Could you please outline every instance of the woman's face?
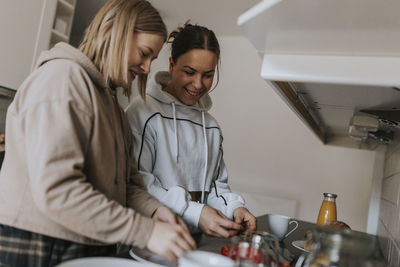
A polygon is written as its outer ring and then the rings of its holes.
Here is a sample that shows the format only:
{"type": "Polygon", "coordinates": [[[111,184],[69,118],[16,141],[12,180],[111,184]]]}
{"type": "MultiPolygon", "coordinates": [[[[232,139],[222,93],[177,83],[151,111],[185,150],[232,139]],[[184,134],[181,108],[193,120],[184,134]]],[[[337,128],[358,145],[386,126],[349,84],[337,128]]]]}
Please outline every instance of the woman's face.
{"type": "Polygon", "coordinates": [[[179,57],[176,63],[172,63],[172,58],[170,58],[170,66],[169,70],[171,75],[171,83],[167,86],[165,90],[177,98],[183,103],[190,106],[196,104],[200,98],[208,92],[212,86],[216,65],[218,60],[216,54],[211,51],[203,49],[192,49],[179,57]]]}
{"type": "Polygon", "coordinates": [[[162,36],[157,34],[147,33],[135,33],[132,37],[131,46],[129,51],[128,60],[128,84],[124,83],[124,79],[120,79],[121,86],[125,88],[129,87],[138,74],[148,74],[150,71],[150,66],[153,60],[156,59],[162,47],[164,40],[162,36]]]}

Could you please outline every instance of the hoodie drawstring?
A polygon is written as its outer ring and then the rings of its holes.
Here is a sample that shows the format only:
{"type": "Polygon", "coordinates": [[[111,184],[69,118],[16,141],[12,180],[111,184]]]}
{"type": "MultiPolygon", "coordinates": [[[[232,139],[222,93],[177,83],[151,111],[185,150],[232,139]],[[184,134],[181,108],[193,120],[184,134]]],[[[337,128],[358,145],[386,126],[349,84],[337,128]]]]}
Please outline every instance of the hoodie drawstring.
{"type": "Polygon", "coordinates": [[[176,161],[178,164],[178,141],[177,130],[176,113],[175,103],[173,102],[172,101],[173,115],[174,128],[175,140],[175,151],[176,161]]]}
{"type": "Polygon", "coordinates": [[[208,163],[208,146],[206,133],[205,118],[204,111],[201,111],[202,115],[202,120],[203,134],[204,140],[205,156],[205,160],[203,176],[203,186],[202,190],[201,203],[204,203],[205,191],[206,179],[207,175],[208,163]]]}
{"type": "MultiPolygon", "coordinates": [[[[206,180],[207,176],[208,162],[208,145],[206,132],[206,128],[205,115],[204,111],[201,111],[202,117],[202,125],[203,133],[205,157],[204,161],[203,182],[202,188],[201,203],[204,203],[205,193],[206,180]]],[[[177,130],[176,111],[175,103],[173,102],[170,104],[172,105],[173,113],[174,130],[175,138],[175,152],[176,162],[178,162],[178,156],[179,158],[178,149],[179,147],[177,130]]]]}

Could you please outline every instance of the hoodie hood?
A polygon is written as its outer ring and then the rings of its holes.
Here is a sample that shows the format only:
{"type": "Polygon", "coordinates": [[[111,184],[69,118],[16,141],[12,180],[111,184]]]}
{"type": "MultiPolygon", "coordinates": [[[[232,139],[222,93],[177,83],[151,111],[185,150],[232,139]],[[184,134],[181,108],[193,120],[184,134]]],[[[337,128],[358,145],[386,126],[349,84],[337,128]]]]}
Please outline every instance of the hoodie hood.
{"type": "Polygon", "coordinates": [[[150,79],[148,85],[146,94],[153,97],[159,101],[168,104],[174,103],[178,106],[185,106],[186,108],[199,110],[200,111],[208,111],[212,106],[212,102],[211,98],[208,93],[201,97],[198,102],[198,105],[190,106],[186,105],[176,98],[170,94],[161,89],[165,87],[170,83],[171,79],[169,72],[165,71],[161,71],[154,74],[150,79]]]}
{"type": "Polygon", "coordinates": [[[179,109],[190,109],[200,113],[203,141],[204,139],[203,146],[204,165],[202,179],[203,181],[201,189],[202,193],[201,198],[201,203],[204,203],[205,195],[205,189],[207,181],[208,158],[209,154],[208,149],[208,143],[206,131],[206,118],[205,114],[212,106],[212,102],[209,94],[206,94],[200,98],[196,105],[190,106],[183,103],[178,99],[170,94],[162,90],[162,88],[166,87],[171,80],[169,72],[162,71],[154,74],[151,78],[148,85],[147,90],[147,95],[151,96],[160,102],[171,106],[172,108],[173,129],[174,141],[175,146],[174,149],[174,157],[177,165],[179,161],[179,144],[177,120],[177,114],[179,114],[179,109]]]}
{"type": "Polygon", "coordinates": [[[99,87],[104,88],[108,88],[107,84],[103,76],[97,68],[89,58],[78,49],[66,43],[61,42],[56,44],[53,48],[47,51],[42,52],[39,57],[36,64],[35,69],[39,68],[43,65],[50,61],[60,59],[68,60],[73,61],[83,67],[88,74],[91,78],[99,87]]]}

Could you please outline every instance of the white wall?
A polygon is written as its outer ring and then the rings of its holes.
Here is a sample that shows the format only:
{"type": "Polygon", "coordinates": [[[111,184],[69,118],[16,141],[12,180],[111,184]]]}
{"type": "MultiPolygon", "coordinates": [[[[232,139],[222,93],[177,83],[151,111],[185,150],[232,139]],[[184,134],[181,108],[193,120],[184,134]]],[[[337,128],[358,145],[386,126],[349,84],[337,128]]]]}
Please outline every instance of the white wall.
{"type": "MultiPolygon", "coordinates": [[[[211,93],[214,104],[211,113],[219,120],[224,136],[224,153],[232,189],[261,197],[281,199],[286,204],[279,206],[273,201],[268,201],[256,207],[256,211],[288,213],[298,219],[315,222],[322,199],[322,192],[337,193],[338,219],[346,222],[355,230],[365,231],[366,227],[375,153],[370,151],[352,149],[322,145],[320,141],[298,118],[265,81],[260,78],[261,60],[248,40],[240,36],[219,37],[222,53],[221,79],[217,88],[211,93]],[[295,202],[294,214],[286,205],[295,202]]],[[[167,70],[169,47],[164,47],[157,60],[153,63],[152,72],[162,69],[167,70]]]]}
{"type": "Polygon", "coordinates": [[[374,152],[336,147],[322,145],[314,135],[298,118],[272,89],[260,78],[261,60],[252,46],[243,36],[220,38],[222,53],[222,65],[220,86],[213,92],[214,107],[211,112],[218,118],[223,130],[224,138],[225,159],[227,164],[233,189],[247,188],[251,192],[295,200],[298,202],[296,218],[315,222],[322,199],[322,192],[332,192],[337,194],[338,219],[346,222],[355,230],[365,230],[368,211],[374,160],[374,152]]]}
{"type": "Polygon", "coordinates": [[[0,85],[12,88],[17,89],[25,78],[29,74],[34,53],[35,44],[39,26],[42,7],[44,0],[22,1],[24,0],[16,0],[12,1],[1,1],[0,16],[0,33],[1,37],[0,50],[0,85]]]}

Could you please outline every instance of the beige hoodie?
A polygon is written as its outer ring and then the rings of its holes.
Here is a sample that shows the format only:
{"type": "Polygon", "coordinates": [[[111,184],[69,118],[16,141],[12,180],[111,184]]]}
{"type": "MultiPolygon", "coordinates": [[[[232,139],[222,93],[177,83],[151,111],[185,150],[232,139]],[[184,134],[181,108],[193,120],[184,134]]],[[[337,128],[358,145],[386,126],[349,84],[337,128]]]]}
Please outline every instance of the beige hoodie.
{"type": "Polygon", "coordinates": [[[50,50],[43,53],[39,59],[37,67],[19,88],[13,102],[8,109],[6,123],[6,153],[0,175],[0,223],[26,230],[85,244],[109,244],[119,242],[144,248],[147,243],[153,227],[153,222],[149,217],[161,204],[145,191],[133,157],[133,142],[131,132],[124,113],[117,102],[114,92],[108,88],[102,76],[90,60],[78,50],[64,43],[60,43],[50,50]]]}

